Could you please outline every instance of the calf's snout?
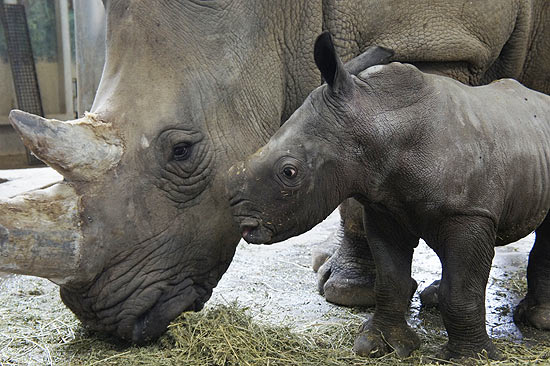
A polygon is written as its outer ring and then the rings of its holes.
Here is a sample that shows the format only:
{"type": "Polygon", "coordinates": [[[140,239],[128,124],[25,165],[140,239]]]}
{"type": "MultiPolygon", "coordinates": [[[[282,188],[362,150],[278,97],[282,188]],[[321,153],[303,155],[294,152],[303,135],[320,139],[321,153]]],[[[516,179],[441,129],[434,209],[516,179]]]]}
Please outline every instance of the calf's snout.
{"type": "Polygon", "coordinates": [[[228,176],[226,188],[233,220],[239,228],[241,235],[247,242],[258,244],[270,242],[274,232],[267,225],[261,217],[262,210],[258,205],[262,198],[262,191],[261,182],[255,178],[253,169],[245,162],[241,162],[231,167],[228,172],[228,176]]]}

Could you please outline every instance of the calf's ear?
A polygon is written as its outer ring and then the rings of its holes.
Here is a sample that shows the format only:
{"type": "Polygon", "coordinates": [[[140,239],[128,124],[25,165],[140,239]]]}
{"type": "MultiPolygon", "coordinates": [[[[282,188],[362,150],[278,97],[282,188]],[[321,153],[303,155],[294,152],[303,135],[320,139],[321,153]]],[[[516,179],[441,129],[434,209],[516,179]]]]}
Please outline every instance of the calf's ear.
{"type": "Polygon", "coordinates": [[[331,34],[327,31],[324,31],[316,40],[314,48],[314,56],[315,62],[323,78],[327,83],[331,90],[336,93],[341,93],[348,89],[352,88],[353,84],[350,74],[346,70],[335,50],[331,34]]]}

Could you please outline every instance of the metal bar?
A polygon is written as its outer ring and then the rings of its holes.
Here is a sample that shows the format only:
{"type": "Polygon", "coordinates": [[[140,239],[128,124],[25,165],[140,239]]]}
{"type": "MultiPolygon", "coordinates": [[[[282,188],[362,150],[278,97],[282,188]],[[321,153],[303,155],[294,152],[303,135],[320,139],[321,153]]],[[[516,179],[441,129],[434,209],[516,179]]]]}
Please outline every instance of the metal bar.
{"type": "Polygon", "coordinates": [[[69,24],[68,4],[68,0],[56,0],[56,12],[58,36],[59,53],[61,53],[62,67],[60,67],[60,82],[63,92],[64,110],[69,120],[75,118],[74,113],[73,100],[72,81],[71,58],[71,50],[69,24]]]}
{"type": "Polygon", "coordinates": [[[27,112],[44,116],[31,44],[29,34],[24,5],[3,4],[0,8],[0,20],[3,24],[9,58],[14,82],[18,108],[27,112]]]}
{"type": "Polygon", "coordinates": [[[79,116],[83,116],[85,111],[90,111],[93,103],[102,73],[105,60],[105,38],[106,28],[105,11],[104,6],[101,0],[73,0],[75,21],[76,55],[77,81],[77,107],[79,116]]]}

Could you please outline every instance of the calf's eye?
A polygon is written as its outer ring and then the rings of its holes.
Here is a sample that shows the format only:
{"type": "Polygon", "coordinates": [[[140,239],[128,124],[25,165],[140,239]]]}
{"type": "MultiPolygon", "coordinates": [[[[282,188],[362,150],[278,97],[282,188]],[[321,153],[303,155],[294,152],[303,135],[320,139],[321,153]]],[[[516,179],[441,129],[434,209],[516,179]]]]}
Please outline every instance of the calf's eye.
{"type": "Polygon", "coordinates": [[[284,167],[282,171],[283,175],[287,178],[290,179],[294,178],[297,174],[296,169],[292,167],[286,166],[288,167],[284,167]]]}
{"type": "Polygon", "coordinates": [[[178,144],[173,147],[173,159],[177,161],[182,161],[188,159],[191,153],[191,145],[185,144],[178,144]]]}

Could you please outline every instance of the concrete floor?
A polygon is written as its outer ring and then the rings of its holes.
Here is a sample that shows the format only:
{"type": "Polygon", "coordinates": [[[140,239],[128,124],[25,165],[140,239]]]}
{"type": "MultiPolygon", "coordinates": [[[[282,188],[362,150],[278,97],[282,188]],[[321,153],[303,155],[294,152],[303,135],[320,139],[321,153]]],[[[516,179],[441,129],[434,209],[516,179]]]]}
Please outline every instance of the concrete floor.
{"type": "MultiPolygon", "coordinates": [[[[235,301],[250,308],[256,318],[279,324],[284,323],[295,329],[301,329],[323,321],[328,323],[352,317],[366,317],[373,309],[356,310],[335,306],[326,302],[317,292],[316,274],[310,268],[311,250],[329,239],[338,226],[339,214],[335,212],[323,222],[309,232],[281,243],[269,246],[251,245],[241,241],[231,266],[215,290],[209,305],[235,301]]],[[[487,326],[490,336],[511,339],[521,339],[525,335],[512,321],[513,308],[523,296],[512,288],[517,280],[524,277],[528,254],[534,239],[534,233],[517,242],[497,249],[487,292],[487,326]]],[[[410,324],[419,329],[425,327],[427,316],[420,306],[418,292],[440,277],[440,264],[437,256],[422,242],[414,253],[413,276],[420,286],[413,299],[409,319],[410,324]]],[[[60,179],[59,175],[49,168],[0,171],[0,178],[9,179],[0,185],[0,197],[7,197],[60,179]]],[[[37,289],[38,293],[51,294],[56,292],[56,286],[47,281],[21,276],[2,276],[0,280],[0,296],[12,296],[20,289],[37,289]]],[[[50,309],[61,307],[57,295],[52,295],[47,302],[54,303],[50,309]]],[[[49,306],[42,306],[45,316],[49,316],[49,306]]],[[[33,301],[22,297],[20,301],[33,301]]],[[[0,329],[0,337],[6,330],[0,329]]],[[[438,326],[442,332],[440,321],[438,326]]]]}

